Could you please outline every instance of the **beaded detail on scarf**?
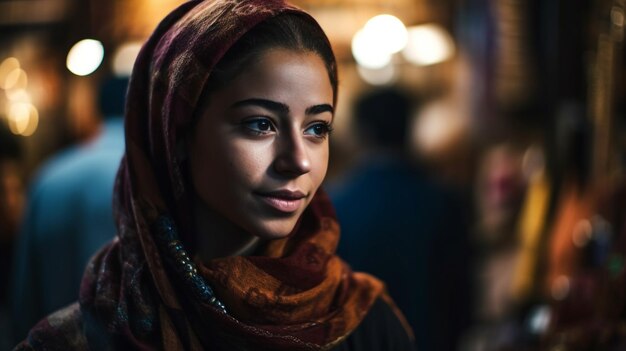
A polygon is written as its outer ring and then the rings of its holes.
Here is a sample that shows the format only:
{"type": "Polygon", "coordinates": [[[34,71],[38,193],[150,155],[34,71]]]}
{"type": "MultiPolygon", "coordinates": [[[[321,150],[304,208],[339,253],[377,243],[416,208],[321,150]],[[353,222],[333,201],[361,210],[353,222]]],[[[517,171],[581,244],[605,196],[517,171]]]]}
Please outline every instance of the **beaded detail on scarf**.
{"type": "Polygon", "coordinates": [[[155,222],[156,232],[156,238],[160,249],[166,258],[166,261],[172,266],[179,277],[183,280],[185,287],[189,290],[199,299],[203,302],[212,305],[223,313],[227,313],[226,309],[222,302],[217,299],[213,290],[201,275],[199,275],[195,263],[191,260],[179,238],[177,230],[174,223],[171,218],[165,215],[160,215],[155,222]]]}

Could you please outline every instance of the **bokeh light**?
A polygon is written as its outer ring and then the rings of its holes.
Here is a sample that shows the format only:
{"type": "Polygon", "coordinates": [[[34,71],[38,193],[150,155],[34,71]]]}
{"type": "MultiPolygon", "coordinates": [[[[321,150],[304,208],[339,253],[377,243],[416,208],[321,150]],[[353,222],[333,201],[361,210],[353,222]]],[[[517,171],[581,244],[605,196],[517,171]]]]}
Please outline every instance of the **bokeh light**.
{"type": "Polygon", "coordinates": [[[6,80],[9,74],[15,70],[20,68],[20,64],[17,58],[13,57],[9,57],[2,61],[0,65],[0,86],[4,89],[6,80]]]}
{"type": "Polygon", "coordinates": [[[579,248],[583,248],[592,240],[593,230],[590,220],[585,219],[578,221],[574,229],[572,236],[572,240],[575,246],[579,248]]]}
{"type": "Polygon", "coordinates": [[[566,275],[561,275],[554,280],[552,284],[551,291],[552,297],[557,301],[561,301],[565,299],[569,295],[570,289],[570,280],[566,275]]]}
{"type": "Polygon", "coordinates": [[[544,333],[548,329],[550,325],[551,315],[551,309],[547,306],[544,305],[537,307],[530,313],[529,324],[530,330],[533,334],[537,334],[539,335],[544,333]]]}
{"type": "Polygon", "coordinates": [[[135,60],[142,46],[142,42],[129,42],[120,46],[115,52],[113,56],[113,64],[112,69],[115,76],[120,77],[127,77],[131,75],[135,60]]]}
{"type": "Polygon", "coordinates": [[[417,116],[412,127],[412,134],[414,145],[419,152],[425,155],[436,155],[444,152],[457,142],[463,138],[464,131],[468,128],[468,120],[461,111],[460,107],[452,101],[443,99],[432,101],[422,107],[417,116]]]}
{"type": "Polygon", "coordinates": [[[408,28],[408,42],[402,53],[406,60],[419,66],[424,66],[439,63],[447,60],[453,56],[455,49],[453,40],[447,31],[439,25],[433,24],[424,24],[408,28]]]}
{"type": "Polygon", "coordinates": [[[28,80],[26,72],[22,68],[17,68],[9,72],[4,80],[2,88],[8,91],[13,90],[22,90],[26,88],[28,84],[28,80]]]}
{"type": "Polygon", "coordinates": [[[18,102],[10,105],[8,113],[8,117],[9,127],[12,133],[17,134],[15,135],[29,136],[33,134],[37,128],[39,121],[39,115],[37,109],[32,104],[28,103],[18,102]]]}
{"type": "Polygon", "coordinates": [[[378,69],[388,65],[391,61],[391,53],[379,49],[370,39],[364,30],[359,30],[354,36],[352,40],[352,53],[358,65],[372,69],[378,69]]]}
{"type": "Polygon", "coordinates": [[[94,72],[102,63],[104,56],[104,49],[102,43],[93,39],[85,39],[76,43],[70,50],[67,57],[66,64],[69,71],[79,76],[85,76],[94,72]]]}
{"type": "Polygon", "coordinates": [[[5,91],[5,94],[8,100],[14,102],[31,102],[31,98],[26,89],[15,89],[13,90],[9,90],[5,91]]]}
{"type": "Polygon", "coordinates": [[[400,51],[407,45],[408,39],[408,34],[405,26],[399,19],[391,15],[384,14],[373,17],[366,23],[364,27],[355,33],[352,40],[352,53],[358,65],[370,69],[380,69],[386,66],[391,62],[393,54],[400,51]]]}
{"type": "Polygon", "coordinates": [[[372,17],[365,25],[363,29],[367,36],[378,49],[390,53],[398,53],[406,47],[408,40],[408,33],[404,24],[397,17],[386,14],[385,14],[372,17]]]}

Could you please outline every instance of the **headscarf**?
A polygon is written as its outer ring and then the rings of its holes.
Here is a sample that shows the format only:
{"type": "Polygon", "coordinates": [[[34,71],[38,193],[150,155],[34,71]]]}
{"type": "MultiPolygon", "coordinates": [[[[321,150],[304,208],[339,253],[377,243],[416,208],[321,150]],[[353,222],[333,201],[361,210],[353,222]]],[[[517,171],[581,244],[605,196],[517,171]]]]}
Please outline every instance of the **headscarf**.
{"type": "Polygon", "coordinates": [[[162,21],[141,51],[136,61],[130,83],[126,111],[126,154],[118,173],[114,204],[118,228],[118,239],[98,253],[88,266],[83,280],[79,299],[85,337],[91,348],[94,344],[103,349],[228,350],[316,350],[333,348],[356,328],[376,299],[384,295],[383,283],[370,276],[352,272],[334,253],[340,235],[332,205],[323,191],[319,190],[289,237],[265,243],[254,255],[219,258],[205,264],[190,258],[195,242],[192,233],[191,199],[193,191],[185,178],[177,146],[186,134],[198,107],[201,94],[213,67],[239,38],[257,24],[282,13],[290,13],[317,24],[308,14],[279,0],[189,1],[175,10],[162,21]],[[227,313],[223,312],[213,296],[224,303],[227,313]]]}

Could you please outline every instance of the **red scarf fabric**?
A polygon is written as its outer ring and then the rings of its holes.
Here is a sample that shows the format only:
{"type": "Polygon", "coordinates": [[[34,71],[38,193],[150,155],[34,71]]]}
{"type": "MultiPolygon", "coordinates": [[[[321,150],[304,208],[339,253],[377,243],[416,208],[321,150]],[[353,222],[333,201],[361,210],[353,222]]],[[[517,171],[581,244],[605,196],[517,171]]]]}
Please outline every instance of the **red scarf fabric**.
{"type": "MultiPolygon", "coordinates": [[[[254,256],[221,258],[204,265],[197,261],[198,271],[229,311],[226,315],[188,292],[175,270],[169,265],[155,239],[154,223],[164,215],[172,219],[187,250],[192,252],[195,242],[193,236],[190,186],[186,181],[176,147],[191,125],[201,92],[215,64],[240,37],[257,24],[281,13],[289,13],[316,22],[307,14],[278,0],[220,0],[216,1],[191,1],[182,5],[163,20],[141,51],[135,65],[129,88],[126,116],[126,154],[119,171],[115,192],[115,206],[119,238],[100,252],[89,265],[82,283],[79,302],[85,342],[97,342],[102,349],[229,350],[314,350],[329,349],[343,340],[362,320],[376,299],[384,294],[383,284],[371,276],[352,272],[334,253],[339,236],[339,230],[331,204],[320,189],[289,238],[266,243],[254,256]]],[[[67,315],[80,315],[75,311],[67,315]]]]}

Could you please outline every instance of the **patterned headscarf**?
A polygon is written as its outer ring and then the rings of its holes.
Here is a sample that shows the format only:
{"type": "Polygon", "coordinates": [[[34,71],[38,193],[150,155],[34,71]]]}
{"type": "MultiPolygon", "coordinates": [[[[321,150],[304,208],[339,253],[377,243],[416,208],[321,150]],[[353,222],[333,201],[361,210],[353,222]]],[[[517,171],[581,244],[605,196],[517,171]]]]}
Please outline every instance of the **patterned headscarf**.
{"type": "MultiPolygon", "coordinates": [[[[81,287],[80,306],[39,324],[40,331],[62,325],[81,329],[83,334],[71,343],[86,343],[99,349],[234,350],[315,350],[328,349],[338,344],[357,327],[377,298],[385,297],[383,284],[371,276],[351,272],[348,266],[334,254],[340,233],[334,211],[326,195],[320,189],[302,216],[295,230],[288,238],[267,242],[251,256],[218,258],[206,264],[192,259],[187,253],[193,247],[191,199],[193,192],[184,175],[177,146],[187,133],[198,105],[202,91],[214,66],[242,35],[261,22],[280,14],[299,16],[318,26],[308,14],[279,0],[209,0],[186,2],[163,20],[139,53],[130,82],[126,113],[126,155],[119,170],[115,194],[115,206],[119,238],[96,255],[88,266],[81,287]],[[61,320],[82,318],[82,327],[61,320]]],[[[29,340],[32,344],[42,341],[44,333],[31,332],[29,340]]],[[[57,336],[69,332],[57,329],[57,336]]]]}

